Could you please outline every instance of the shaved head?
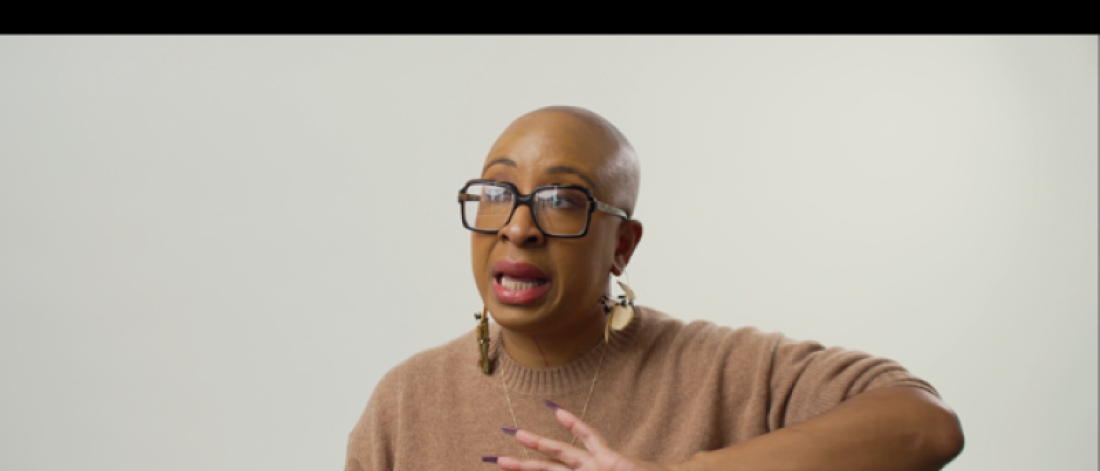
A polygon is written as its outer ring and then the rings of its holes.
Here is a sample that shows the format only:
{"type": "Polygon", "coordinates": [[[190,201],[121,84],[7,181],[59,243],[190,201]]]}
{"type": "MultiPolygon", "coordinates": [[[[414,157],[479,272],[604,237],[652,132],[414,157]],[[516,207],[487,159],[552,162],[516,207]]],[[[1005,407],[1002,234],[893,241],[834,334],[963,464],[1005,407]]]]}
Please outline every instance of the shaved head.
{"type": "Polygon", "coordinates": [[[578,172],[594,186],[593,190],[602,201],[622,209],[629,215],[633,215],[639,191],[640,179],[640,166],[633,147],[622,133],[613,125],[601,116],[584,108],[568,106],[551,106],[532,111],[513,121],[497,140],[486,160],[486,169],[495,162],[508,157],[499,152],[517,145],[518,141],[525,140],[532,146],[542,146],[548,150],[554,149],[560,152],[567,152],[584,162],[588,172],[578,172]]]}

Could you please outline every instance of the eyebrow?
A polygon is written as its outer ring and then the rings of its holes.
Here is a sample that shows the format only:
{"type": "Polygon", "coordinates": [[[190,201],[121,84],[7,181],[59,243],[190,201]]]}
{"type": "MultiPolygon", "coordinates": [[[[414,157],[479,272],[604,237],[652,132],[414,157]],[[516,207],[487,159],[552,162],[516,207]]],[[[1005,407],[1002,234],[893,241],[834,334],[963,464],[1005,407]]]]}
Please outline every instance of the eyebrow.
{"type": "Polygon", "coordinates": [[[552,174],[559,173],[567,173],[576,175],[588,183],[591,189],[595,190],[597,186],[593,180],[580,170],[570,166],[561,165],[561,166],[552,167],[547,171],[552,174]]]}
{"type": "Polygon", "coordinates": [[[518,167],[515,161],[507,157],[499,157],[488,162],[484,167],[482,174],[486,171],[492,166],[497,164],[501,164],[512,167],[518,167]]]}
{"type": "MultiPolygon", "coordinates": [[[[565,165],[560,165],[549,168],[547,173],[556,174],[566,173],[576,175],[585,181],[591,189],[595,190],[597,186],[593,180],[583,172],[573,167],[565,165]]],[[[518,168],[517,162],[508,157],[499,157],[488,162],[484,167],[482,173],[484,173],[491,167],[497,164],[518,168]]]]}

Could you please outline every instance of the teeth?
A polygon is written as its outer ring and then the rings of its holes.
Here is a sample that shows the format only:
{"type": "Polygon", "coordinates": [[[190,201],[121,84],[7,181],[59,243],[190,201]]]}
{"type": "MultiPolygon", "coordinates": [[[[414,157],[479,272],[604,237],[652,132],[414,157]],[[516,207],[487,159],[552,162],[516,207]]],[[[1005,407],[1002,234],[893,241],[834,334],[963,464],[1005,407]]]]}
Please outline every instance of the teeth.
{"type": "Polygon", "coordinates": [[[545,280],[527,281],[518,281],[506,275],[503,275],[500,280],[500,284],[507,289],[512,290],[521,290],[532,289],[545,283],[545,280]]]}

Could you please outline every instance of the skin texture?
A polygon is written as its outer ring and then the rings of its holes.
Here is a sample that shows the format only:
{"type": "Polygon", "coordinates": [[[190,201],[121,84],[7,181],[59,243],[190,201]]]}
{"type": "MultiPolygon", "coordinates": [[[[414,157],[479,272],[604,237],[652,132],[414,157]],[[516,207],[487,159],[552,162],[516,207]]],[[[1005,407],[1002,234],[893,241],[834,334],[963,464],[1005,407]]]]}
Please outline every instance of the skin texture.
{"type": "MultiPolygon", "coordinates": [[[[598,432],[564,409],[547,409],[578,439],[575,447],[519,429],[514,438],[522,445],[543,455],[544,459],[523,460],[506,456],[494,458],[499,468],[513,470],[662,471],[763,470],[938,470],[961,452],[964,440],[957,416],[940,399],[918,388],[896,387],[878,389],[859,394],[817,418],[719,450],[698,453],[685,463],[650,463],[634,460],[606,447],[598,432]]],[[[547,238],[537,228],[527,207],[518,207],[510,223],[496,234],[471,233],[472,268],[477,287],[493,319],[501,326],[505,350],[518,363],[531,369],[565,365],[587,352],[603,338],[604,316],[597,300],[608,291],[609,274],[621,275],[642,237],[641,223],[594,212],[588,236],[575,239],[547,238]],[[548,293],[531,305],[509,305],[498,300],[492,288],[493,264],[500,259],[535,264],[552,279],[548,293]]],[[[579,184],[591,189],[596,199],[633,213],[638,192],[639,170],[634,150],[614,127],[587,109],[556,107],[537,110],[516,120],[500,136],[488,154],[481,178],[513,183],[525,195],[541,184],[579,184]]]]}
{"type": "MultiPolygon", "coordinates": [[[[593,214],[588,234],[581,238],[569,239],[546,237],[537,228],[529,208],[518,207],[508,224],[496,234],[470,233],[473,275],[480,294],[493,319],[503,327],[504,347],[512,358],[525,367],[538,368],[565,365],[590,350],[603,337],[604,315],[598,299],[608,292],[609,274],[622,274],[641,238],[643,225],[636,220],[626,220],[598,211],[593,214]],[[494,262],[502,259],[533,264],[550,276],[550,290],[535,303],[523,305],[506,304],[497,298],[492,287],[494,262]]],[[[632,213],[637,193],[637,160],[631,148],[612,126],[590,112],[569,108],[546,108],[528,114],[516,120],[502,133],[487,156],[481,178],[512,183],[525,195],[538,186],[557,184],[577,184],[589,188],[597,200],[632,213]]]]}

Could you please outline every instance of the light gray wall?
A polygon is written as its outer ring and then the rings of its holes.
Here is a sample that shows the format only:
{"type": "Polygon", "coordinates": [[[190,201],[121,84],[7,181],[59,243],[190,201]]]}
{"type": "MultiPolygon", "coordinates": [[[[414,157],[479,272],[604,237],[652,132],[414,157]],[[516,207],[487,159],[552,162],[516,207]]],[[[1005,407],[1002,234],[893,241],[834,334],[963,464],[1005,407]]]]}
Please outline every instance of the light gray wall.
{"type": "Polygon", "coordinates": [[[0,42],[0,470],[269,470],[342,469],[346,438],[381,374],[411,354],[467,333],[479,301],[470,275],[467,232],[460,226],[455,194],[509,120],[547,104],[578,104],[605,115],[630,137],[643,160],[642,194],[637,212],[647,231],[628,273],[640,302],[683,318],[759,327],[894,358],[934,384],[962,418],[968,446],[949,470],[1097,469],[1097,37],[10,37],[0,42]]]}

